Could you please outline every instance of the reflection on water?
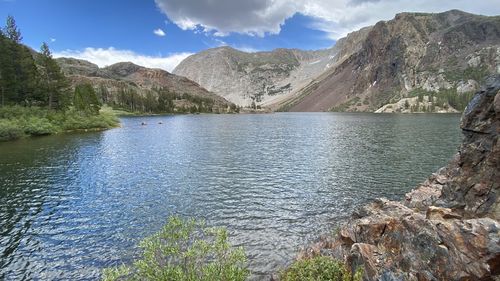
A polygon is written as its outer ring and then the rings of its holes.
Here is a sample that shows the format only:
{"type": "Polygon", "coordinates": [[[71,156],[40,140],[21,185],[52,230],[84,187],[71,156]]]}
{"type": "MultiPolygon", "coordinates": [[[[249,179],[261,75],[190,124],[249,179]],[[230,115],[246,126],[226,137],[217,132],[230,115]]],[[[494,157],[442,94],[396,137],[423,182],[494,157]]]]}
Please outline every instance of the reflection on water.
{"type": "Polygon", "coordinates": [[[298,248],[343,221],[355,207],[377,197],[398,198],[446,162],[454,153],[461,137],[458,129],[459,115],[396,115],[305,113],[284,113],[263,115],[200,115],[122,118],[123,127],[103,132],[54,136],[0,144],[0,279],[50,279],[95,280],[103,267],[129,262],[138,252],[136,245],[140,239],[158,230],[169,215],[174,214],[206,219],[209,224],[228,226],[234,244],[244,246],[249,256],[251,270],[257,276],[274,271],[291,260],[298,248]]]}

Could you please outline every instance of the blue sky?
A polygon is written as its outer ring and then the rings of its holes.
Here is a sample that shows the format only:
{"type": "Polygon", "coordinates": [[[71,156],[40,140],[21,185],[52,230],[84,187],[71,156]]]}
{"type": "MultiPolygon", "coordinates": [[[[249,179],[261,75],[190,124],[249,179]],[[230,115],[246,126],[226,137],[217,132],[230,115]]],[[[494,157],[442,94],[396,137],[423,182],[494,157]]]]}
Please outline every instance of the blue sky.
{"type": "Polygon", "coordinates": [[[3,22],[8,14],[14,16],[22,32],[25,44],[36,49],[45,41],[49,44],[56,56],[71,56],[86,59],[103,66],[122,60],[128,60],[142,65],[172,70],[175,65],[188,55],[209,48],[227,45],[246,51],[260,51],[281,48],[319,49],[331,47],[338,38],[361,27],[392,18],[395,13],[407,10],[412,11],[438,12],[456,8],[476,13],[494,15],[500,13],[500,9],[497,0],[479,0],[475,1],[455,0],[411,0],[298,0],[294,1],[280,0],[77,0],[0,0],[0,17],[3,22]]]}

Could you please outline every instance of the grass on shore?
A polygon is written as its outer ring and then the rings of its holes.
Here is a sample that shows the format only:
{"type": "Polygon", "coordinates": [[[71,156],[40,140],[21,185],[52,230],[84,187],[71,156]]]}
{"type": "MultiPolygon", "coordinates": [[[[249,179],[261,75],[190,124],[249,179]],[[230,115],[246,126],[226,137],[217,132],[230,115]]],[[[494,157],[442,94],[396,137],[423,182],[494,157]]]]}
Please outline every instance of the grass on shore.
{"type": "Polygon", "coordinates": [[[65,111],[54,111],[39,107],[6,106],[0,108],[0,141],[7,141],[32,136],[48,135],[71,131],[86,130],[95,130],[106,129],[118,126],[119,121],[111,109],[105,107],[96,115],[77,111],[71,108],[65,111]]]}

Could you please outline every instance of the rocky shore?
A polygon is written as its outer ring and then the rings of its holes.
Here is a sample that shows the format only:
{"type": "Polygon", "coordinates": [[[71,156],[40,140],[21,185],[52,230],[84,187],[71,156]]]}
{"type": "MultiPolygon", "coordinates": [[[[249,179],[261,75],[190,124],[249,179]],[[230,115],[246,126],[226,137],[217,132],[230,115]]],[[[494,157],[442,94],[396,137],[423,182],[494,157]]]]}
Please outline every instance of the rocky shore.
{"type": "Polygon", "coordinates": [[[378,199],[356,211],[335,237],[323,240],[313,245],[299,255],[299,259],[309,258],[316,255],[328,255],[343,260],[352,269],[364,267],[364,280],[500,280],[500,224],[498,220],[500,216],[499,194],[500,182],[500,144],[498,140],[500,129],[500,76],[490,78],[483,89],[476,93],[463,114],[461,124],[464,139],[459,151],[449,164],[432,175],[422,184],[407,194],[404,200],[397,202],[382,199],[378,199]]]}

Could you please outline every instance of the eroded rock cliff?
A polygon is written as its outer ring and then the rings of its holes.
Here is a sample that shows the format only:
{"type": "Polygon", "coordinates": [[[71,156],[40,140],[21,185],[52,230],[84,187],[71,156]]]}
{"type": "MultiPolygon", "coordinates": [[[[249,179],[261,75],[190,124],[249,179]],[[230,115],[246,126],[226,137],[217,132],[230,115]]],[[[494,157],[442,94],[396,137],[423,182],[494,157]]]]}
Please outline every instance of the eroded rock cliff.
{"type": "Polygon", "coordinates": [[[462,102],[457,100],[478,90],[478,83],[482,83],[486,77],[492,74],[500,74],[500,16],[490,17],[475,15],[456,10],[446,12],[433,14],[427,13],[401,13],[391,20],[378,22],[359,43],[358,49],[353,51],[344,59],[336,63],[299,92],[298,98],[282,102],[282,106],[292,111],[322,111],[332,109],[336,111],[374,111],[387,103],[395,103],[403,98],[414,97],[420,94],[435,96],[434,105],[442,108],[448,106],[462,111],[468,101],[462,102]]]}
{"type": "Polygon", "coordinates": [[[185,59],[174,69],[173,73],[189,78],[209,90],[241,106],[247,106],[254,103],[275,109],[285,101],[291,99],[296,100],[299,96],[297,91],[303,88],[316,78],[339,62],[344,60],[362,47],[361,43],[372,27],[367,27],[358,31],[352,32],[346,37],[338,40],[337,44],[331,48],[313,51],[307,51],[295,49],[277,49],[267,52],[259,52],[249,53],[237,50],[227,46],[209,49],[193,55],[185,59]]]}
{"type": "Polygon", "coordinates": [[[327,254],[343,260],[352,268],[364,267],[364,280],[498,280],[500,276],[500,224],[498,220],[500,216],[499,198],[500,186],[500,144],[497,139],[500,132],[500,75],[489,80],[485,88],[476,93],[464,112],[461,123],[464,139],[459,151],[449,164],[435,173],[425,182],[407,194],[403,201],[397,202],[381,199],[362,207],[353,214],[349,222],[342,227],[335,238],[325,239],[303,252],[299,258],[306,258],[320,254],[327,254]]]}
{"type": "Polygon", "coordinates": [[[265,105],[287,97],[296,89],[304,86],[312,79],[327,69],[335,61],[336,48],[316,51],[305,51],[294,49],[278,49],[268,52],[247,53],[225,46],[206,50],[185,59],[173,70],[174,74],[186,77],[198,83],[207,89],[216,93],[232,102],[242,106],[248,106],[252,104],[265,105]]]}

